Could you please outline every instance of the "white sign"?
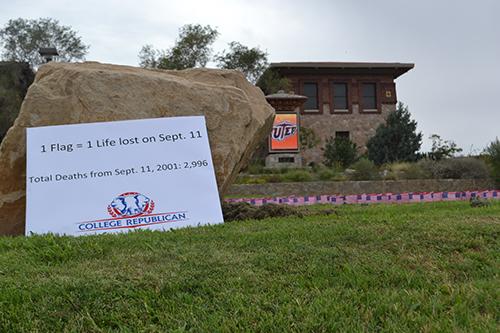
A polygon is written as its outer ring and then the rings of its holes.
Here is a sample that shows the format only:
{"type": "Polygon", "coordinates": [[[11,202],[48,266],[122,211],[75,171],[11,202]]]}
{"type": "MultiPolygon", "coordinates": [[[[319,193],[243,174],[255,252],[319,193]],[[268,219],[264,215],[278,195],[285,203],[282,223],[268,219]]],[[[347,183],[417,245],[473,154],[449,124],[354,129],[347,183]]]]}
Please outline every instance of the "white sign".
{"type": "Polygon", "coordinates": [[[81,235],[142,229],[166,230],[180,227],[222,223],[223,220],[204,116],[193,116],[55,126],[27,128],[27,185],[26,234],[37,233],[53,233],[71,235],[81,235]]]}

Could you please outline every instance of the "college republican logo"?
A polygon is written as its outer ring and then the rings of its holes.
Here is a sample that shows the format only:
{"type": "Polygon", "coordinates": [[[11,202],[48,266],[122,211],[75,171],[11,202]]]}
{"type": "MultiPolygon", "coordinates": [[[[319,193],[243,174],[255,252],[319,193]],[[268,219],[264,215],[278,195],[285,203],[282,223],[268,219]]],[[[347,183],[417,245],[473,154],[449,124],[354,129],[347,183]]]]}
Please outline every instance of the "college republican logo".
{"type": "Polygon", "coordinates": [[[126,217],[135,217],[148,214],[151,214],[154,208],[154,201],[144,195],[137,192],[127,192],[119,195],[112,201],[108,207],[108,211],[111,216],[115,218],[126,217]]]}
{"type": "Polygon", "coordinates": [[[296,133],[297,129],[297,125],[285,120],[273,126],[272,133],[272,139],[279,141],[282,141],[289,137],[294,135],[296,133]]]}

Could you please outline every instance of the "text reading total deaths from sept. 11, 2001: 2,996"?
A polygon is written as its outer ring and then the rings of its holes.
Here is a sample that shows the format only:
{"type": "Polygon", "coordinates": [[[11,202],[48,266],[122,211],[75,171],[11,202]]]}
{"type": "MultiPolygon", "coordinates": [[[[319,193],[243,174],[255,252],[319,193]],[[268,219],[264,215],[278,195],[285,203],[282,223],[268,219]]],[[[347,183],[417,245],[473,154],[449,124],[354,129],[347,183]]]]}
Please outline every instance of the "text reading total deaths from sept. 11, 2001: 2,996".
{"type": "Polygon", "coordinates": [[[103,170],[77,171],[69,173],[58,173],[47,175],[28,176],[28,183],[44,183],[56,181],[56,182],[63,181],[69,181],[118,176],[130,176],[136,174],[151,174],[161,172],[172,172],[189,169],[201,169],[209,166],[208,160],[193,160],[191,161],[178,162],[158,163],[151,165],[143,165],[138,167],[116,168],[112,170],[103,170]]]}

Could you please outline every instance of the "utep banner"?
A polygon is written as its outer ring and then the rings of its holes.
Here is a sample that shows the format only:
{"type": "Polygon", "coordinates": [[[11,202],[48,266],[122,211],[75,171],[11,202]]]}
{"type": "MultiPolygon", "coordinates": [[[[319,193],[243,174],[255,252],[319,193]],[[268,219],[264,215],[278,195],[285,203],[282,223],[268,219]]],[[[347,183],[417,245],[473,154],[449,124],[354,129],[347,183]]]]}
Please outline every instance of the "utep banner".
{"type": "Polygon", "coordinates": [[[223,220],[204,116],[177,117],[27,128],[27,176],[26,234],[37,233],[53,233],[71,235],[83,235],[144,229],[157,230],[222,223],[223,220]]]}
{"type": "Polygon", "coordinates": [[[328,195],[306,196],[296,196],[247,199],[249,198],[231,199],[224,200],[227,202],[246,202],[258,206],[270,203],[277,204],[282,204],[298,206],[302,205],[321,204],[331,204],[335,205],[352,204],[396,203],[410,203],[427,202],[450,201],[469,200],[474,197],[478,197],[486,199],[500,199],[500,190],[487,190],[483,191],[442,192],[414,192],[410,193],[406,192],[393,194],[393,193],[364,194],[354,195],[342,195],[338,194],[328,195]]]}
{"type": "Polygon", "coordinates": [[[299,149],[298,122],[298,118],[297,114],[276,114],[274,121],[273,128],[270,137],[270,152],[289,152],[298,151],[299,149]]]}

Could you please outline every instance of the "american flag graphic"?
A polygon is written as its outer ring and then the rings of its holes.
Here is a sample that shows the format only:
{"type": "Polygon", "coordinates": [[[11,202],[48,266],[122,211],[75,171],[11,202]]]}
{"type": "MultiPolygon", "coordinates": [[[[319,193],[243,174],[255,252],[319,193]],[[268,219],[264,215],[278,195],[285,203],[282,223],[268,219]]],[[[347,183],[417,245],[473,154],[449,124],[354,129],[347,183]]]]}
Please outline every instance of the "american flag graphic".
{"type": "Polygon", "coordinates": [[[268,203],[293,205],[295,206],[317,204],[315,203],[338,205],[346,204],[369,203],[409,203],[428,202],[468,200],[473,197],[479,196],[480,198],[491,199],[500,199],[500,190],[485,190],[481,191],[442,192],[425,192],[381,193],[341,195],[340,194],[309,196],[292,196],[282,197],[250,198],[234,198],[224,200],[231,203],[246,202],[256,206],[260,206],[268,203]]]}

